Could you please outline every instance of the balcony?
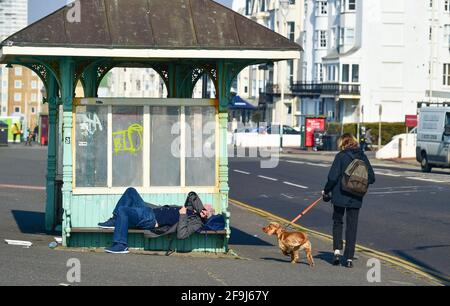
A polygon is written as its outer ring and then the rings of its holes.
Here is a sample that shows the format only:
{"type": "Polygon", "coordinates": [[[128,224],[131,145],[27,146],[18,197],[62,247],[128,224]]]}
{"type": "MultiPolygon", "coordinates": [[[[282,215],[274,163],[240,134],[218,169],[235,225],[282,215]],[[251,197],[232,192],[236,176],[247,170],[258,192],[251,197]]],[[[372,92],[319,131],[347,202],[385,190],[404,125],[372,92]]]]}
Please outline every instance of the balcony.
{"type": "MultiPolygon", "coordinates": [[[[278,84],[268,83],[267,82],[265,90],[263,93],[263,94],[274,95],[281,95],[282,90],[281,85],[278,84]]],[[[287,85],[284,91],[284,92],[287,96],[288,95],[292,94],[292,85],[287,85]]]]}
{"type": "Polygon", "coordinates": [[[294,95],[310,97],[329,96],[360,96],[361,92],[360,89],[361,85],[357,84],[350,84],[328,83],[314,83],[302,82],[300,83],[294,83],[291,87],[292,92],[294,95]]]}

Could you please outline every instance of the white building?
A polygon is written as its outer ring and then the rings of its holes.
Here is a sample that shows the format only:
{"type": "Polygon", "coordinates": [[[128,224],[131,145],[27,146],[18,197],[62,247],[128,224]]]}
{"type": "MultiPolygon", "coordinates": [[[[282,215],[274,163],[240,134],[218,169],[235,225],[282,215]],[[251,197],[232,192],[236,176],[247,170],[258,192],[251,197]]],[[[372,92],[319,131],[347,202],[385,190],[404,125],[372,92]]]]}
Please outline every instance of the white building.
{"type": "MultiPolygon", "coordinates": [[[[264,111],[264,116],[263,121],[267,122],[280,123],[288,125],[296,125],[297,121],[295,116],[298,103],[298,98],[291,94],[291,84],[299,81],[301,74],[301,68],[299,59],[291,61],[276,63],[272,66],[265,65],[248,67],[241,72],[237,80],[236,89],[237,94],[255,105],[259,105],[264,111]]],[[[233,9],[264,26],[300,44],[303,22],[303,0],[235,0],[233,3],[233,9]]]]}
{"type": "Polygon", "coordinates": [[[99,89],[99,96],[104,97],[115,97],[140,98],[144,97],[153,98],[167,97],[167,91],[161,78],[156,71],[152,69],[132,68],[114,68],[106,76],[99,89]]]}
{"type": "Polygon", "coordinates": [[[406,115],[417,114],[417,101],[428,101],[441,102],[450,99],[450,17],[449,0],[429,0],[425,1],[413,0],[331,0],[327,1],[305,0],[305,21],[302,45],[305,49],[301,83],[294,86],[294,93],[300,97],[299,109],[302,115],[326,115],[329,119],[347,122],[376,122],[380,120],[387,122],[403,122],[406,115]]]}
{"type": "MultiPolygon", "coordinates": [[[[0,0],[0,41],[2,41],[9,36],[27,26],[28,20],[28,0],[0,0]]],[[[0,65],[0,115],[6,115],[8,112],[8,71],[4,65],[0,65]]]]}
{"type": "MultiPolygon", "coordinates": [[[[168,94],[166,86],[159,74],[154,69],[148,68],[114,68],[107,74],[100,84],[98,94],[101,97],[116,97],[139,98],[166,98],[168,94]]],[[[215,90],[213,82],[208,79],[206,94],[203,90],[203,79],[200,79],[194,89],[193,98],[202,98],[204,95],[208,97],[215,97],[215,90]]]]}

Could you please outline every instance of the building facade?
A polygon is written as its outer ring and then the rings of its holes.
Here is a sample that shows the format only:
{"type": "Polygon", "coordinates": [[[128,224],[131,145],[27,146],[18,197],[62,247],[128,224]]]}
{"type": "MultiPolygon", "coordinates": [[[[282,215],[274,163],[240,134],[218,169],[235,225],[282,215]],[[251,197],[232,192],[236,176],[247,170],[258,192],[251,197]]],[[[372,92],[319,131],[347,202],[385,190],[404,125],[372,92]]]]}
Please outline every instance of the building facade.
{"type": "MultiPolygon", "coordinates": [[[[42,83],[38,76],[32,71],[24,67],[20,66],[7,67],[3,64],[0,68],[0,116],[13,116],[20,117],[23,124],[22,129],[28,128],[32,130],[37,125],[39,125],[39,117],[44,114],[48,114],[48,108],[42,105],[43,89],[42,83]]],[[[0,0],[0,40],[2,41],[12,34],[26,27],[28,23],[28,0],[0,0]]]]}
{"type": "MultiPolygon", "coordinates": [[[[10,35],[27,26],[28,10],[28,0],[0,0],[0,41],[2,41],[10,35]]],[[[8,116],[8,89],[9,85],[8,76],[8,71],[4,65],[0,65],[0,116],[8,116]]]]}
{"type": "Polygon", "coordinates": [[[293,85],[293,91],[300,99],[298,107],[302,115],[325,115],[329,120],[347,123],[364,122],[403,122],[406,115],[413,115],[417,113],[417,102],[424,101],[442,102],[450,99],[450,13],[448,0],[409,1],[403,0],[331,0],[327,1],[305,0],[305,21],[302,37],[302,44],[305,50],[302,68],[302,81],[293,85]]]}
{"type": "Polygon", "coordinates": [[[11,68],[7,68],[8,78],[7,97],[8,95],[7,107],[8,111],[6,116],[12,116],[21,117],[24,126],[22,128],[28,127],[31,131],[35,126],[39,125],[39,116],[43,114],[48,114],[48,109],[47,105],[43,106],[42,99],[44,92],[42,83],[38,76],[32,71],[21,66],[14,66],[11,68]]]}
{"type": "MultiPolygon", "coordinates": [[[[300,81],[301,73],[301,60],[291,60],[291,61],[275,63],[272,65],[250,66],[241,72],[236,82],[235,89],[238,95],[255,105],[259,105],[263,115],[262,120],[269,123],[281,123],[287,125],[297,125],[296,114],[297,116],[298,97],[292,94],[291,88],[294,83],[300,81]]],[[[303,22],[303,0],[238,0],[233,2],[233,9],[264,26],[280,34],[297,43],[301,44],[301,37],[303,22]]]]}

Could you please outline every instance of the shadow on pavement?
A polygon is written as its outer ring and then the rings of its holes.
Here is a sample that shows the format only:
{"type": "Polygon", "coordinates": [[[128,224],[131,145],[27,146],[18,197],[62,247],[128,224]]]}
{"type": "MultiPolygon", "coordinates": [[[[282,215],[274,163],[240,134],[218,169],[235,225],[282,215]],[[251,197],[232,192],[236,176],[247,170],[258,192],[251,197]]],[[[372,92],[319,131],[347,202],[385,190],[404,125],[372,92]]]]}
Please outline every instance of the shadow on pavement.
{"type": "Polygon", "coordinates": [[[229,243],[232,245],[244,245],[263,246],[273,246],[273,244],[271,244],[263,240],[240,230],[236,228],[232,227],[231,230],[231,235],[229,243]]]}
{"type": "Polygon", "coordinates": [[[45,229],[45,213],[39,212],[12,210],[12,214],[17,224],[20,231],[25,234],[50,234],[45,229]]]}
{"type": "MultiPolygon", "coordinates": [[[[397,256],[403,259],[416,265],[427,269],[430,271],[436,272],[436,273],[445,275],[445,272],[437,270],[424,262],[406,253],[408,252],[404,250],[393,250],[392,252],[397,256]]],[[[436,246],[424,246],[415,248],[414,250],[424,250],[432,248],[436,248],[449,247],[445,245],[438,245],[436,246]]]]}

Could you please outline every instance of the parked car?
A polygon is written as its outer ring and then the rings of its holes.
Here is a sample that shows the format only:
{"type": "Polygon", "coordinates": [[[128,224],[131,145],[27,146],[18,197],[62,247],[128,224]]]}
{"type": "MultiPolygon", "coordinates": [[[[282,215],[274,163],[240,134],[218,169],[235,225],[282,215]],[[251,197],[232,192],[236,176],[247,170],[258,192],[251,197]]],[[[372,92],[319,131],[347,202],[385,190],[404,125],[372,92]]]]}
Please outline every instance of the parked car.
{"type": "Polygon", "coordinates": [[[450,107],[427,107],[421,109],[419,115],[419,125],[417,131],[417,138],[416,157],[417,161],[421,163],[422,172],[431,172],[432,168],[450,168],[450,107]]]}
{"type": "MultiPolygon", "coordinates": [[[[300,135],[301,133],[300,131],[292,127],[285,125],[283,127],[283,135],[300,135]]],[[[272,133],[272,126],[269,126],[266,131],[267,134],[279,134],[279,126],[273,127],[274,133],[272,133]]]]}

